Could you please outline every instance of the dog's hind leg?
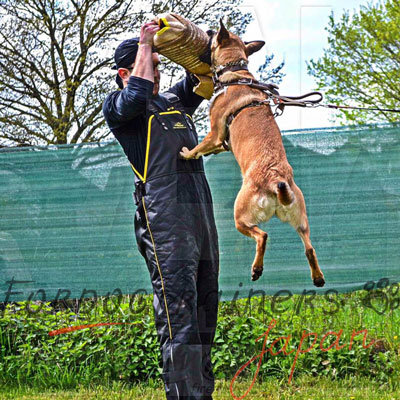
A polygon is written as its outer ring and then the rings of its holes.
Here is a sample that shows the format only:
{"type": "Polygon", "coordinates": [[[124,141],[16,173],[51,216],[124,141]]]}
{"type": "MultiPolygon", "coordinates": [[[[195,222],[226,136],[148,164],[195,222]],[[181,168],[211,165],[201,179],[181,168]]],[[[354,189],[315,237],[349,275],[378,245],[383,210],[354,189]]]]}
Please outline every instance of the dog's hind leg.
{"type": "Polygon", "coordinates": [[[268,234],[260,229],[256,224],[255,218],[252,212],[252,196],[255,195],[248,190],[244,189],[244,184],[239,192],[235,202],[234,211],[235,224],[238,231],[245,235],[253,238],[256,242],[256,254],[252,265],[251,276],[253,281],[257,280],[262,275],[263,269],[263,262],[268,234]]]}
{"type": "Polygon", "coordinates": [[[294,183],[293,185],[293,190],[295,194],[296,200],[298,203],[300,214],[298,219],[299,223],[290,222],[294,227],[302,240],[305,250],[305,254],[308,260],[311,272],[311,277],[315,286],[320,287],[324,286],[325,282],[324,276],[319,266],[317,256],[310,239],[310,231],[307,214],[306,213],[306,208],[302,192],[294,183]]]}

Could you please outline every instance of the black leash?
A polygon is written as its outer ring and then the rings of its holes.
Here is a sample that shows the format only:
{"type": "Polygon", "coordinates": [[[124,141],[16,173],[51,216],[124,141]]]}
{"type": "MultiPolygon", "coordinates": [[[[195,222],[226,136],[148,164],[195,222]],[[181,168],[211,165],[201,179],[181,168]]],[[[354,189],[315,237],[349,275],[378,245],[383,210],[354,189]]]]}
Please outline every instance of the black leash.
{"type": "Polygon", "coordinates": [[[384,109],[378,108],[360,107],[346,106],[330,104],[321,104],[317,106],[328,108],[341,109],[356,109],[363,110],[376,111],[389,112],[393,112],[400,113],[400,110],[396,109],[384,109]]]}
{"type": "Polygon", "coordinates": [[[393,112],[400,113],[400,109],[385,109],[377,107],[363,107],[327,104],[319,104],[323,99],[323,93],[316,91],[310,92],[300,96],[281,96],[277,90],[278,86],[274,84],[265,84],[249,78],[243,78],[236,81],[223,83],[219,81],[216,84],[216,92],[225,86],[246,85],[252,88],[264,91],[277,107],[274,114],[275,117],[282,115],[285,106],[290,106],[307,107],[311,108],[320,107],[335,109],[352,109],[387,112],[393,112]],[[306,99],[313,96],[317,96],[317,99],[306,99]]]}

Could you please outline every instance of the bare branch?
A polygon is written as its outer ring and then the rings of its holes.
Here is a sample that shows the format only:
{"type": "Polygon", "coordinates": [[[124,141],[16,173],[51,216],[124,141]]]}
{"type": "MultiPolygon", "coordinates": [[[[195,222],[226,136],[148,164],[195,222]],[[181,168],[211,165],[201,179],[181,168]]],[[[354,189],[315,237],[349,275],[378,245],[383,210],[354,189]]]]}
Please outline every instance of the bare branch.
{"type": "MultiPolygon", "coordinates": [[[[206,20],[214,25],[218,22],[216,13],[209,13],[210,9],[216,10],[218,2],[214,1],[206,7],[200,7],[204,0],[194,0],[190,4],[180,0],[151,2],[142,9],[135,9],[133,0],[118,1],[112,0],[70,0],[66,1],[50,0],[9,0],[0,2],[0,14],[8,17],[0,20],[0,146],[7,140],[23,145],[30,143],[61,143],[98,140],[109,135],[109,131],[105,128],[102,113],[102,103],[114,82],[101,72],[112,61],[112,54],[108,44],[119,35],[138,29],[151,10],[161,13],[173,10],[195,22],[206,20]]],[[[181,74],[181,70],[171,65],[169,78],[173,84],[181,74]]],[[[241,16],[240,12],[235,10],[234,15],[241,16]]],[[[236,0],[226,0],[230,4],[236,0]]]]}

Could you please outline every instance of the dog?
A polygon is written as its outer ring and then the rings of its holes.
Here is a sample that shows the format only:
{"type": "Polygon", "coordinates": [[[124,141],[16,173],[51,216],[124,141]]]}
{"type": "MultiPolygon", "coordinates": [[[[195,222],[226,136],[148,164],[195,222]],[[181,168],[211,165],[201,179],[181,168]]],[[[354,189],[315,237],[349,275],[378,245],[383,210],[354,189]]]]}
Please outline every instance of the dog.
{"type": "MultiPolygon", "coordinates": [[[[262,275],[266,245],[268,234],[256,226],[261,222],[265,222],[275,215],[283,222],[288,222],[297,232],[303,242],[311,273],[311,277],[315,286],[322,287],[325,283],[324,276],[319,266],[316,253],[310,240],[310,231],[303,194],[294,181],[292,168],[287,159],[280,132],[269,104],[268,95],[264,91],[243,84],[227,86],[212,98],[209,111],[211,130],[199,145],[190,150],[184,146],[181,150],[180,157],[188,160],[212,153],[224,152],[224,143],[227,133],[226,125],[228,116],[233,114],[235,116],[229,127],[230,136],[229,145],[241,169],[243,182],[234,204],[234,212],[235,226],[240,233],[253,238],[256,242],[256,252],[251,271],[251,277],[254,282],[262,275]]],[[[245,78],[255,80],[246,67],[240,68],[247,63],[249,56],[262,48],[265,43],[261,41],[244,42],[236,35],[227,30],[221,20],[218,32],[211,39],[211,58],[212,70],[220,72],[218,79],[221,84],[232,82],[245,78]],[[224,67],[236,65],[235,69],[224,67]]]]}

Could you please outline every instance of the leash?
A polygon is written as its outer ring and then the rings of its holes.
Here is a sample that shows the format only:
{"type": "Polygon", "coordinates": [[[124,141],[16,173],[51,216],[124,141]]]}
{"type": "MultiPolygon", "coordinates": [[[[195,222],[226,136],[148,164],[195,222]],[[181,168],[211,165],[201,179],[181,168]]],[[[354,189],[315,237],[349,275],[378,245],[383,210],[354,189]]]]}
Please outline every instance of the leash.
{"type": "Polygon", "coordinates": [[[390,112],[400,113],[400,109],[387,109],[376,107],[362,107],[341,105],[329,104],[319,104],[323,97],[322,93],[318,92],[310,92],[306,94],[298,97],[274,95],[268,95],[273,98],[274,104],[278,105],[275,111],[274,116],[276,117],[282,115],[285,106],[296,106],[312,108],[320,107],[334,109],[353,109],[373,111],[390,112]],[[313,100],[297,101],[308,97],[317,95],[320,99],[313,100]],[[280,111],[278,114],[278,109],[280,111]]]}
{"type": "Polygon", "coordinates": [[[365,110],[374,111],[391,112],[400,113],[400,110],[398,109],[387,109],[368,107],[364,107],[346,106],[342,105],[326,104],[320,104],[319,107],[331,108],[338,109],[354,109],[365,110]]]}
{"type": "Polygon", "coordinates": [[[217,90],[225,86],[244,85],[264,91],[277,107],[274,114],[274,118],[283,114],[285,106],[293,106],[313,108],[320,107],[335,109],[353,109],[373,111],[390,112],[400,113],[400,109],[390,109],[375,107],[362,107],[341,105],[329,104],[319,104],[323,99],[323,94],[317,91],[309,92],[303,95],[297,96],[281,96],[277,90],[278,86],[274,84],[265,84],[249,78],[243,78],[236,81],[223,83],[218,81],[216,86],[217,90]],[[308,99],[313,96],[316,96],[316,99],[308,99]]]}

